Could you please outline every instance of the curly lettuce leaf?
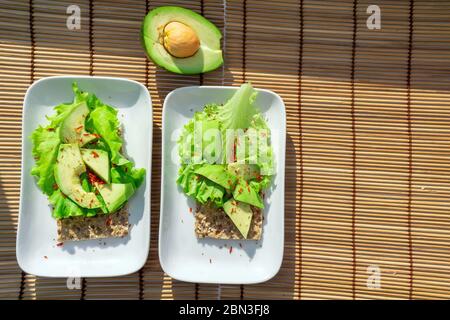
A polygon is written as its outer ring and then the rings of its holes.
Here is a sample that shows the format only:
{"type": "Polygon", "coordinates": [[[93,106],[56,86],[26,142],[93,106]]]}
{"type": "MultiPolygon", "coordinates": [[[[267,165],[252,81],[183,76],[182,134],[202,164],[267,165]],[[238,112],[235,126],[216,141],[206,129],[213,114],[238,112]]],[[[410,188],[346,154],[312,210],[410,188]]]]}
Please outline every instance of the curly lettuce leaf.
{"type": "Polygon", "coordinates": [[[177,182],[186,194],[202,204],[209,202],[213,203],[218,207],[223,207],[225,191],[223,187],[215,183],[210,180],[203,177],[195,173],[195,170],[201,166],[197,165],[187,165],[179,171],[181,171],[179,176],[177,182]]]}
{"type": "Polygon", "coordinates": [[[87,120],[87,130],[91,129],[93,132],[98,134],[108,147],[111,155],[111,162],[119,166],[129,163],[129,161],[120,153],[123,143],[120,133],[120,124],[117,117],[117,110],[107,105],[103,104],[99,105],[96,98],[95,107],[91,112],[87,120]]]}
{"type": "Polygon", "coordinates": [[[56,183],[54,176],[54,167],[59,147],[60,141],[58,130],[51,127],[45,127],[39,126],[31,135],[33,146],[32,154],[35,159],[35,166],[31,169],[31,174],[37,177],[37,183],[40,189],[47,195],[51,195],[54,191],[56,183]]]}
{"type": "MultiPolygon", "coordinates": [[[[220,126],[220,123],[217,119],[217,113],[220,107],[216,104],[207,104],[202,112],[195,112],[193,119],[188,122],[184,127],[182,132],[178,140],[178,150],[182,163],[187,164],[192,163],[196,155],[195,152],[195,146],[194,131],[201,127],[203,134],[211,129],[215,129],[219,130],[220,126]]],[[[207,140],[205,135],[202,136],[202,151],[204,152],[208,145],[212,143],[214,138],[208,139],[207,140]]]]}
{"type": "Polygon", "coordinates": [[[110,172],[111,174],[111,183],[132,183],[135,190],[141,185],[144,180],[146,171],[144,168],[136,169],[131,166],[127,165],[128,166],[118,166],[111,168],[110,172]]]}
{"type": "Polygon", "coordinates": [[[248,83],[241,85],[241,86],[228,102],[227,102],[218,110],[218,118],[221,122],[223,130],[230,129],[244,129],[249,128],[253,117],[258,112],[254,105],[253,106],[257,94],[256,90],[248,83]]]}
{"type": "Polygon", "coordinates": [[[71,217],[81,216],[90,217],[95,216],[98,214],[102,213],[102,211],[95,209],[89,209],[83,208],[78,205],[69,198],[64,195],[60,190],[56,190],[49,198],[49,202],[51,203],[53,207],[52,216],[56,219],[61,219],[71,217]]]}

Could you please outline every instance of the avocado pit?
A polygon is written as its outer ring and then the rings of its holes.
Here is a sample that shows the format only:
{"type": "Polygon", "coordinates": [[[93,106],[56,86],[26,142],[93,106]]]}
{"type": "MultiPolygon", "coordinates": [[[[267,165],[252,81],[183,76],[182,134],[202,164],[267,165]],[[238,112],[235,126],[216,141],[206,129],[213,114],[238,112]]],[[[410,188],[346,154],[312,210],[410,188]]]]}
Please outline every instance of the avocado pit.
{"type": "Polygon", "coordinates": [[[173,21],[166,24],[163,30],[162,40],[164,48],[173,56],[179,58],[186,58],[191,56],[195,54],[198,50],[200,46],[200,42],[199,38],[193,29],[185,24],[175,21],[173,21]]]}

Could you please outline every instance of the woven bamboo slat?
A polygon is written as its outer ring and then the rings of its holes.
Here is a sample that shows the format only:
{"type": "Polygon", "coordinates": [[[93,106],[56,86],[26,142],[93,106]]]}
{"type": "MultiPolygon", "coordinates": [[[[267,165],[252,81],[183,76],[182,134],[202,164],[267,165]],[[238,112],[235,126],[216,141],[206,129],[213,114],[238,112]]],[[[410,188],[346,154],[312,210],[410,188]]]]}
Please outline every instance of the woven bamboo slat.
{"type": "Polygon", "coordinates": [[[366,27],[368,0],[315,1],[311,0],[281,0],[269,2],[253,0],[137,1],[77,0],[81,10],[81,30],[71,31],[66,28],[66,9],[72,1],[29,0],[13,1],[0,0],[0,299],[418,299],[450,299],[450,85],[450,2],[417,0],[376,1],[381,10],[381,30],[370,30],[366,27]],[[14,258],[19,196],[22,102],[26,90],[32,82],[43,77],[63,74],[120,76],[138,81],[147,86],[153,101],[153,149],[152,190],[158,190],[160,185],[162,104],[167,93],[180,86],[197,85],[237,85],[250,80],[256,87],[271,89],[280,94],[286,103],[287,126],[284,260],[280,272],[270,282],[254,285],[211,285],[179,282],[164,274],[158,261],[159,192],[152,193],[151,246],[147,262],[139,272],[124,277],[83,279],[81,289],[68,290],[65,279],[48,279],[22,273],[14,258]],[[203,14],[222,30],[225,65],[205,75],[187,76],[175,75],[159,68],[146,59],[139,41],[140,22],[151,8],[168,4],[181,5],[203,14]],[[373,267],[381,273],[381,288],[368,287],[368,278],[373,267]]]}

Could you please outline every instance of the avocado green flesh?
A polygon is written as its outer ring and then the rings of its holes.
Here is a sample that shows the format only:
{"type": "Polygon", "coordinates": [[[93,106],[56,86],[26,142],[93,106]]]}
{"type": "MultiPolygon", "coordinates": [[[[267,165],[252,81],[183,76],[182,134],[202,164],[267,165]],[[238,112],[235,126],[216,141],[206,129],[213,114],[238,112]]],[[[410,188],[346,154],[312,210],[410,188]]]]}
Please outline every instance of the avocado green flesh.
{"type": "Polygon", "coordinates": [[[80,149],[81,153],[82,159],[87,166],[97,175],[104,181],[109,184],[110,178],[110,167],[108,155],[108,152],[98,149],[80,149]]]}
{"type": "Polygon", "coordinates": [[[244,180],[240,179],[237,184],[233,192],[233,196],[236,200],[247,203],[256,207],[260,208],[264,208],[263,202],[262,201],[258,193],[244,180]]]}
{"type": "Polygon", "coordinates": [[[79,148],[77,144],[61,144],[59,150],[55,167],[54,172],[56,182],[62,193],[78,204],[82,207],[91,209],[100,207],[101,203],[93,192],[88,192],[83,189],[79,175],[86,171],[86,168],[83,162],[79,148]]]}
{"type": "Polygon", "coordinates": [[[235,186],[237,180],[236,177],[227,171],[225,169],[222,165],[205,164],[196,170],[195,173],[200,175],[218,184],[224,188],[230,190],[235,186]]]}
{"type": "Polygon", "coordinates": [[[60,131],[60,137],[63,143],[76,143],[82,146],[96,139],[96,135],[89,133],[85,130],[85,121],[90,111],[85,102],[81,102],[78,106],[74,108],[62,123],[60,131]]]}
{"type": "Polygon", "coordinates": [[[248,164],[230,163],[232,164],[228,164],[228,170],[238,177],[247,181],[258,178],[260,174],[260,171],[258,166],[254,164],[248,164]]]}
{"type": "Polygon", "coordinates": [[[248,204],[234,200],[235,199],[231,199],[224,203],[224,209],[225,213],[229,216],[232,221],[244,238],[247,238],[250,227],[251,222],[253,213],[250,206],[248,204]]]}
{"type": "Polygon", "coordinates": [[[122,184],[116,183],[111,183],[113,184],[97,185],[97,187],[102,197],[109,212],[113,212],[115,211],[132,196],[135,190],[131,183],[122,184]]]}
{"type": "Polygon", "coordinates": [[[141,41],[149,57],[158,65],[174,73],[187,74],[196,74],[211,71],[217,68],[223,64],[222,51],[220,47],[221,32],[216,26],[202,16],[190,10],[184,8],[171,6],[164,6],[153,9],[145,18],[141,30],[141,41]],[[160,33],[168,23],[175,21],[180,22],[192,28],[199,38],[200,42],[200,48],[193,56],[185,58],[177,58],[171,55],[160,42],[160,33]]]}

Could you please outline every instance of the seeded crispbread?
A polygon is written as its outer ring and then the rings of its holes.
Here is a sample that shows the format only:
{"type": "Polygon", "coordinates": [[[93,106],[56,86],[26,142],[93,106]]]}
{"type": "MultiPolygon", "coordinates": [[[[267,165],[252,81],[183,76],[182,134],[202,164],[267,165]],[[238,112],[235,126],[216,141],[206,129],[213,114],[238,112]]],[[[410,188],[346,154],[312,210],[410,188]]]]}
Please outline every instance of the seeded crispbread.
{"type": "Polygon", "coordinates": [[[74,217],[57,220],[57,227],[58,241],[62,242],[67,241],[73,241],[108,238],[115,237],[124,237],[129,233],[128,211],[127,207],[124,207],[115,213],[109,214],[102,214],[92,217],[74,217]]]}
{"type": "Polygon", "coordinates": [[[232,239],[255,240],[259,240],[262,234],[263,214],[261,209],[251,206],[253,213],[253,215],[248,234],[247,239],[244,239],[242,235],[227,214],[221,208],[217,208],[211,205],[199,205],[195,213],[195,233],[198,238],[232,239]]]}

